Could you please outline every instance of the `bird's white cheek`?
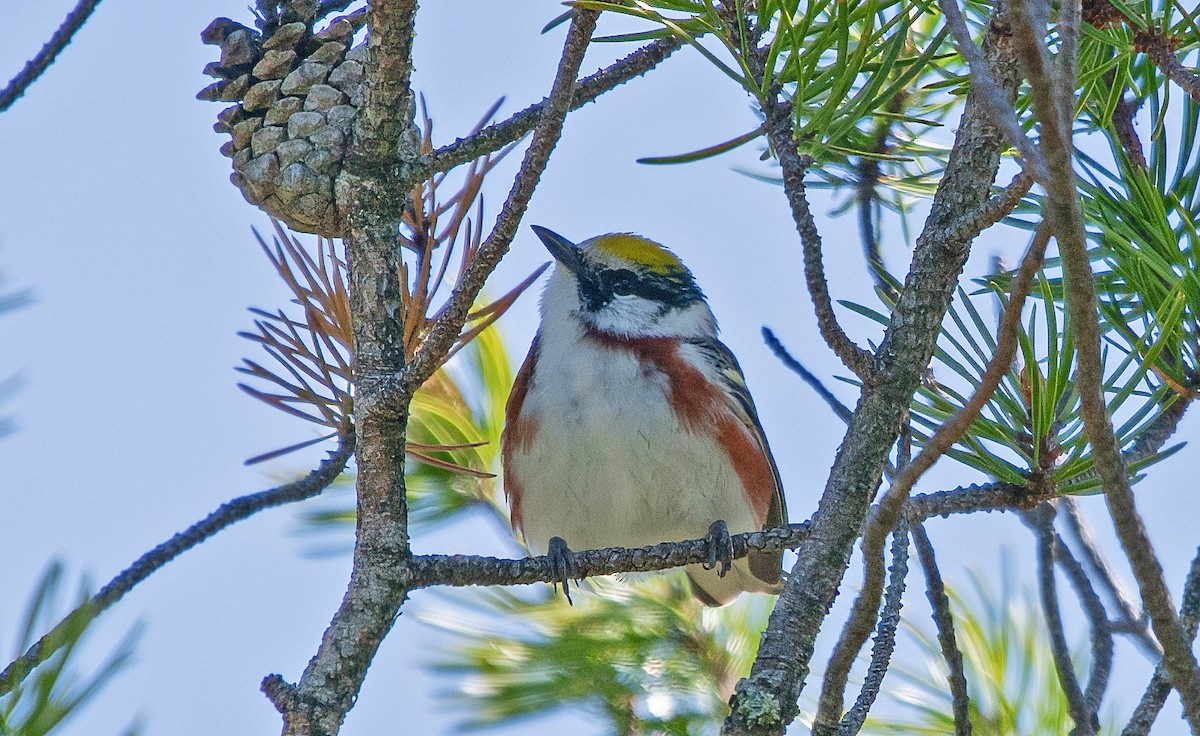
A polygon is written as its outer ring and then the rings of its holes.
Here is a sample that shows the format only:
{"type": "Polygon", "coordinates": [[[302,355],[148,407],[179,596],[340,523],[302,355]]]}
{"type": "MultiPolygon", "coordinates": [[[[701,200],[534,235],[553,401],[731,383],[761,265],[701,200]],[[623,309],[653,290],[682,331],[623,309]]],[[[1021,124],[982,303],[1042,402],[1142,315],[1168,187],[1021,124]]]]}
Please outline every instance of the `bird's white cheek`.
{"type": "Polygon", "coordinates": [[[636,297],[619,296],[614,298],[600,310],[582,315],[592,326],[602,331],[614,334],[634,336],[656,336],[661,334],[661,322],[669,310],[660,304],[636,297]]]}
{"type": "Polygon", "coordinates": [[[660,303],[634,296],[626,297],[617,297],[596,313],[584,316],[598,329],[614,334],[631,336],[646,337],[714,338],[717,334],[716,321],[706,303],[698,301],[683,307],[667,307],[660,303]]]}

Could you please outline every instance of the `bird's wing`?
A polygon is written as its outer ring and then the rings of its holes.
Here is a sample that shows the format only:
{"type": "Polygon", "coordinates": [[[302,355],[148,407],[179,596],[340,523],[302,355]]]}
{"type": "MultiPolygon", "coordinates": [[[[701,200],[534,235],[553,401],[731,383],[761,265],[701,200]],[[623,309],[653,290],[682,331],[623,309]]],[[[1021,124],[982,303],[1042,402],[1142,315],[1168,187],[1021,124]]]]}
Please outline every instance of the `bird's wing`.
{"type": "Polygon", "coordinates": [[[780,475],[758,417],[755,405],[747,387],[743,373],[734,354],[718,339],[689,341],[704,353],[716,370],[716,377],[732,408],[768,459],[774,479],[774,491],[765,521],[764,527],[778,527],[787,524],[787,513],[780,475]]]}

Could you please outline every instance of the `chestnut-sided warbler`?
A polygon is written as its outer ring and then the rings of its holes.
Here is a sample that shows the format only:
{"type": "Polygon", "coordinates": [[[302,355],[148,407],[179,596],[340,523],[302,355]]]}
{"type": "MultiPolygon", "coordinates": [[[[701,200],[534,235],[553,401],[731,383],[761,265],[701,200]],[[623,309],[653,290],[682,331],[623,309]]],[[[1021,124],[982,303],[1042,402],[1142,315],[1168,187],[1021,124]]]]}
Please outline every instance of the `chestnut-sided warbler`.
{"type": "Polygon", "coordinates": [[[781,585],[781,552],[755,552],[731,564],[729,535],[786,524],[786,510],[779,476],[737,360],[717,338],[716,320],[689,270],[666,247],[632,234],[604,234],[577,244],[536,225],[533,229],[557,261],[542,298],[540,328],[516,379],[508,402],[502,444],[504,483],[513,522],[533,554],[548,554],[567,571],[573,563],[571,548],[633,547],[707,537],[712,550],[709,565],[691,564],[686,570],[694,596],[707,605],[724,605],[742,591],[778,592],[781,585]]]}

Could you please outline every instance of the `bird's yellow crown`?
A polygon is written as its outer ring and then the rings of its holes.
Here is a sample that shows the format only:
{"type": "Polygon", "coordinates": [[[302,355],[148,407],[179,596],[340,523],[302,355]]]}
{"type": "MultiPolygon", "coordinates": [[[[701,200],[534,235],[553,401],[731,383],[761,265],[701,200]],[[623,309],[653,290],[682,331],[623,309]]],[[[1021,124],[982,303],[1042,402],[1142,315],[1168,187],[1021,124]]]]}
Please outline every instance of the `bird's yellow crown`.
{"type": "Polygon", "coordinates": [[[643,237],[626,233],[619,233],[601,236],[593,240],[592,246],[607,254],[661,275],[668,275],[686,270],[681,261],[672,253],[661,245],[643,237]]]}

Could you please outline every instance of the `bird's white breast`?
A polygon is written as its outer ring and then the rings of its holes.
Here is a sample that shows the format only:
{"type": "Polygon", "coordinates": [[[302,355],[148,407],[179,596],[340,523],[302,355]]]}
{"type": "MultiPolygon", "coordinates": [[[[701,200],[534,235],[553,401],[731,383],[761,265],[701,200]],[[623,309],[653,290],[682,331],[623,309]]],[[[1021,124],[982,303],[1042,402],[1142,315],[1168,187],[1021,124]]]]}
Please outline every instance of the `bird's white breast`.
{"type": "Polygon", "coordinates": [[[667,398],[668,379],[652,366],[642,366],[633,353],[607,347],[583,336],[573,318],[543,321],[543,338],[521,415],[536,417],[536,430],[527,445],[513,453],[509,469],[521,488],[521,521],[526,543],[534,553],[545,553],[550,537],[561,536],[572,549],[643,545],[703,537],[712,521],[723,518],[732,533],[754,530],[758,527],[740,481],[726,453],[713,438],[686,431],[676,419],[667,398]]]}

